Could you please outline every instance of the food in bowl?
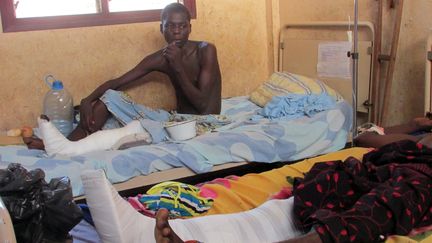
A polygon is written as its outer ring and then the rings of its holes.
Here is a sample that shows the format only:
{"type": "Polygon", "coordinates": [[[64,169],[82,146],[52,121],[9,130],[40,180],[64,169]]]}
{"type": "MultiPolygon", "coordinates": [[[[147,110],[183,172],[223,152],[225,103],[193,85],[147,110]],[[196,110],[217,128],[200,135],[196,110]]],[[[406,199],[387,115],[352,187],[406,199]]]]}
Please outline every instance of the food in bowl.
{"type": "Polygon", "coordinates": [[[165,124],[165,128],[167,132],[171,139],[176,140],[186,140],[192,138],[196,136],[196,120],[185,120],[187,121],[175,122],[168,122],[165,124]]]}

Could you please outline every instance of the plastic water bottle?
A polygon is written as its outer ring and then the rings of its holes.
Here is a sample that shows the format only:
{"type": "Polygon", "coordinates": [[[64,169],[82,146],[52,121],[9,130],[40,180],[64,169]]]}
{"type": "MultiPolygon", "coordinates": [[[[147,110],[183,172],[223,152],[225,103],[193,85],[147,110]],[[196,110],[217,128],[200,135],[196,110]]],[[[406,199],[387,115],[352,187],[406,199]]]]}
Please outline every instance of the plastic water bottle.
{"type": "Polygon", "coordinates": [[[45,79],[46,83],[50,86],[50,90],[46,94],[44,98],[43,108],[43,112],[50,120],[53,124],[64,136],[68,136],[72,132],[73,126],[73,99],[69,92],[64,88],[63,84],[60,80],[56,80],[52,75],[48,75],[45,79]]]}

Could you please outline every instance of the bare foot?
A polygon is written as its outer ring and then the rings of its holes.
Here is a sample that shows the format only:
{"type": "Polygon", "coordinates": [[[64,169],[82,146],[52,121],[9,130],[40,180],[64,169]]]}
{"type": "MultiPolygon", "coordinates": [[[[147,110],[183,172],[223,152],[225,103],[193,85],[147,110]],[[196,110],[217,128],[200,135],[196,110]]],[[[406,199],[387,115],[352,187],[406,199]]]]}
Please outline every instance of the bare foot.
{"type": "Polygon", "coordinates": [[[157,243],[179,243],[184,242],[184,241],[180,239],[172,229],[169,224],[168,221],[168,211],[165,209],[159,209],[156,215],[156,223],[154,233],[155,235],[155,239],[157,243]]]}
{"type": "MultiPolygon", "coordinates": [[[[45,149],[43,141],[41,139],[34,137],[23,137],[23,141],[27,146],[30,149],[36,149],[43,150],[45,149]]],[[[46,115],[42,114],[41,116],[40,114],[40,118],[45,120],[49,121],[49,119],[46,115]]]]}
{"type": "Polygon", "coordinates": [[[36,149],[43,150],[45,149],[43,141],[41,139],[34,137],[23,137],[23,141],[27,146],[30,149],[36,149]]]}

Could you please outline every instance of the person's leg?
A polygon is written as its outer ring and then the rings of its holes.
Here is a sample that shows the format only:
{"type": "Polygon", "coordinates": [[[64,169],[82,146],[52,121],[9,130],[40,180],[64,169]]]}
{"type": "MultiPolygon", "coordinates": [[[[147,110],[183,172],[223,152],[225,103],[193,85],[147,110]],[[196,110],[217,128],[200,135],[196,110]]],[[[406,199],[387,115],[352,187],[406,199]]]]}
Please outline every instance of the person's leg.
{"type": "Polygon", "coordinates": [[[45,149],[44,144],[42,140],[42,139],[35,137],[24,137],[22,138],[24,143],[27,147],[29,149],[36,149],[43,150],[45,149]]]}
{"type": "MultiPolygon", "coordinates": [[[[108,118],[110,114],[105,104],[102,101],[98,100],[93,104],[93,111],[95,122],[92,126],[92,129],[88,131],[83,128],[81,122],[77,125],[75,129],[68,135],[68,139],[72,141],[76,141],[86,137],[90,134],[101,129],[105,123],[108,118]]],[[[29,149],[38,149],[43,150],[45,149],[45,145],[42,139],[34,137],[26,137],[28,138],[23,138],[23,142],[26,144],[29,149]]]]}
{"type": "MultiPolygon", "coordinates": [[[[156,219],[155,234],[155,238],[157,243],[180,243],[184,242],[174,231],[171,227],[169,223],[168,216],[168,212],[166,209],[162,209],[157,212],[156,219]]],[[[318,234],[314,231],[307,234],[284,241],[280,241],[279,243],[309,243],[311,242],[318,243],[322,242],[318,234]]]]}
{"type": "Polygon", "coordinates": [[[102,101],[98,100],[94,103],[93,108],[93,112],[94,122],[90,128],[89,130],[84,129],[82,125],[82,122],[80,121],[76,128],[68,135],[68,139],[72,141],[76,141],[81,139],[89,135],[90,134],[95,132],[101,130],[108,118],[109,118],[110,114],[106,106],[102,101]]]}
{"type": "Polygon", "coordinates": [[[404,124],[387,127],[384,128],[385,135],[379,135],[374,132],[365,132],[357,136],[354,140],[354,145],[362,147],[371,147],[378,148],[386,144],[403,140],[409,140],[417,142],[423,137],[412,135],[412,134],[423,131],[431,131],[432,127],[432,120],[428,118],[424,117],[415,118],[409,122],[404,124]]]}
{"type": "Polygon", "coordinates": [[[96,171],[86,171],[81,175],[89,207],[99,234],[103,242],[155,242],[155,236],[163,240],[177,239],[170,232],[175,232],[182,240],[196,240],[206,242],[275,242],[296,237],[300,234],[296,229],[291,219],[293,202],[292,198],[285,200],[270,200],[257,208],[246,212],[231,214],[206,216],[188,219],[169,220],[169,224],[165,224],[165,217],[162,210],[158,220],[161,224],[156,226],[155,220],[139,213],[125,200],[121,198],[105,177],[102,170],[96,171]],[[165,229],[170,229],[173,228],[164,233],[165,229]]]}
{"type": "Polygon", "coordinates": [[[64,137],[52,123],[45,119],[39,117],[38,122],[44,144],[45,144],[45,149],[48,155],[60,154],[72,156],[82,154],[87,152],[110,149],[116,142],[122,138],[131,134],[142,133],[146,131],[142,127],[140,122],[136,120],[131,122],[125,126],[120,128],[100,131],[94,133],[78,141],[71,141],[64,137]]]}
{"type": "Polygon", "coordinates": [[[267,201],[258,207],[248,211],[238,213],[214,215],[192,218],[185,220],[171,220],[170,224],[174,231],[182,240],[197,240],[203,242],[275,242],[296,237],[299,233],[294,226],[292,220],[293,214],[292,210],[293,202],[293,198],[283,200],[271,200],[267,201]]]}
{"type": "Polygon", "coordinates": [[[359,147],[369,147],[378,148],[384,145],[402,140],[410,140],[416,142],[420,139],[419,137],[411,135],[405,134],[389,134],[381,135],[377,134],[374,132],[364,132],[356,137],[354,140],[354,144],[359,147]]]}
{"type": "Polygon", "coordinates": [[[430,131],[432,128],[432,120],[428,118],[424,117],[417,117],[407,123],[384,128],[384,132],[387,134],[409,134],[421,131],[430,131]]]}
{"type": "MultiPolygon", "coordinates": [[[[113,90],[107,90],[93,105],[94,122],[90,130],[86,131],[80,123],[72,133],[68,137],[70,140],[75,141],[79,140],[101,129],[107,120],[111,115],[122,125],[128,124],[133,120],[140,118],[148,119],[161,122],[168,121],[170,115],[169,112],[160,109],[154,110],[149,108],[135,103],[128,95],[122,92],[113,90]]],[[[24,141],[29,149],[44,149],[44,144],[42,140],[38,138],[25,138],[24,141]]]]}

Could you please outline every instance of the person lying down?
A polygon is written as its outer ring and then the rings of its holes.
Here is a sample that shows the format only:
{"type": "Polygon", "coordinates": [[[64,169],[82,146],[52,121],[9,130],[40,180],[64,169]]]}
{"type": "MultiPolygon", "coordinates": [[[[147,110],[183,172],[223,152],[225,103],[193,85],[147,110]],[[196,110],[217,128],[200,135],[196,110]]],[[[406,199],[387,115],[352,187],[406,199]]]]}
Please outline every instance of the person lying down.
{"type": "Polygon", "coordinates": [[[84,172],[81,176],[90,212],[101,240],[105,242],[179,242],[186,240],[196,240],[206,242],[275,242],[279,241],[292,242],[380,242],[395,235],[415,235],[429,229],[432,224],[432,170],[431,166],[432,148],[407,140],[386,145],[365,154],[362,160],[352,157],[342,160],[315,163],[303,177],[286,178],[293,181],[292,196],[287,199],[267,201],[261,206],[246,212],[222,215],[212,215],[189,219],[167,220],[167,210],[159,210],[155,220],[140,214],[127,201],[120,197],[107,180],[102,170],[84,172]],[[310,232],[304,236],[299,232],[310,232]]]}
{"type": "Polygon", "coordinates": [[[432,125],[432,120],[428,117],[417,117],[406,123],[398,125],[381,128],[373,124],[364,124],[367,125],[371,125],[371,127],[367,129],[366,128],[362,129],[360,126],[360,129],[365,131],[359,134],[354,140],[354,145],[362,147],[371,147],[378,148],[388,144],[402,140],[409,140],[423,144],[427,146],[432,147],[432,137],[431,133],[432,125]]]}
{"type": "Polygon", "coordinates": [[[271,200],[252,210],[240,213],[220,215],[215,215],[185,219],[178,219],[168,220],[168,212],[164,210],[159,210],[156,219],[140,214],[127,201],[122,198],[108,181],[102,170],[83,171],[81,176],[86,196],[87,203],[100,238],[104,242],[122,243],[147,242],[184,242],[181,240],[197,240],[201,242],[276,242],[294,238],[302,234],[296,228],[292,220],[293,214],[293,197],[281,200],[271,200]]]}

